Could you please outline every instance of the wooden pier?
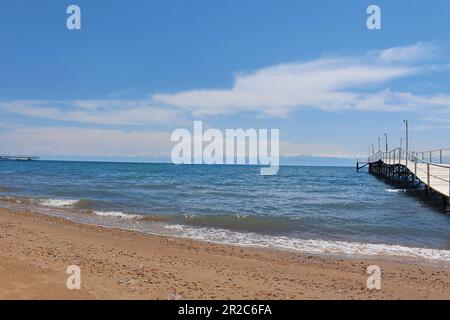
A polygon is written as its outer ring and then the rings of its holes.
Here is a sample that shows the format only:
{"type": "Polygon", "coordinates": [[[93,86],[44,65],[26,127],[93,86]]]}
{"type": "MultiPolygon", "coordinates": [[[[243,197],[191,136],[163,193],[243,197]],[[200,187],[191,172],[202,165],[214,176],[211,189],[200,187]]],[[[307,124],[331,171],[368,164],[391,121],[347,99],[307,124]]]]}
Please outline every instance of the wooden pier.
{"type": "Polygon", "coordinates": [[[0,161],[28,161],[39,160],[39,158],[38,156],[26,155],[0,155],[0,161]]]}
{"type": "Polygon", "coordinates": [[[449,205],[450,193],[450,163],[445,163],[446,159],[443,156],[443,151],[447,151],[450,149],[443,149],[424,152],[410,152],[402,148],[398,148],[388,152],[378,152],[369,157],[363,164],[357,160],[357,170],[367,165],[369,173],[386,178],[391,181],[402,185],[405,187],[415,187],[422,186],[427,196],[433,193],[442,197],[443,203],[446,207],[449,205]],[[432,154],[437,151],[439,155],[436,159],[432,154]]]}

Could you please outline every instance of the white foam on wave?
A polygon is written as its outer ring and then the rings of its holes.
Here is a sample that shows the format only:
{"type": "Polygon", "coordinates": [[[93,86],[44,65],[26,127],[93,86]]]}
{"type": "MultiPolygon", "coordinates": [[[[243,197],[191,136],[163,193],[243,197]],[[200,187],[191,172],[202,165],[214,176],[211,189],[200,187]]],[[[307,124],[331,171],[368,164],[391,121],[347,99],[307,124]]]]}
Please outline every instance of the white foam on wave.
{"type": "Polygon", "coordinates": [[[176,225],[168,224],[169,225],[165,225],[164,228],[170,230],[176,230],[183,231],[184,227],[185,226],[180,225],[176,225]]]}
{"type": "Polygon", "coordinates": [[[59,208],[63,207],[67,207],[75,205],[79,200],[67,199],[44,199],[39,201],[39,203],[44,206],[51,207],[59,208]]]}
{"type": "Polygon", "coordinates": [[[402,192],[406,192],[406,189],[385,189],[386,192],[395,193],[402,192]]]}
{"type": "Polygon", "coordinates": [[[312,240],[299,239],[280,236],[269,236],[252,233],[241,233],[222,229],[206,228],[194,228],[189,226],[179,225],[172,225],[166,229],[176,230],[178,236],[187,237],[193,239],[218,243],[246,246],[293,250],[305,253],[318,254],[331,254],[342,255],[365,256],[369,257],[378,256],[389,256],[402,258],[427,259],[450,262],[450,251],[437,249],[409,247],[397,245],[362,243],[356,242],[333,241],[316,239],[312,240]]]}
{"type": "Polygon", "coordinates": [[[144,217],[142,215],[132,214],[127,214],[122,212],[112,211],[93,211],[94,214],[98,216],[109,217],[116,217],[124,219],[133,219],[140,218],[144,217]]]}

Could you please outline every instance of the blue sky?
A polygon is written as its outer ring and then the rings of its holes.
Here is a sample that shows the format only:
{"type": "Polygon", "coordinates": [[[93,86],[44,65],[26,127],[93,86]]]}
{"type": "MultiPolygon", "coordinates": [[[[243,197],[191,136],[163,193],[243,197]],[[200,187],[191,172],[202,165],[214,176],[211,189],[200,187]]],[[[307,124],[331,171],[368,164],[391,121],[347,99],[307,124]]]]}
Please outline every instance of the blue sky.
{"type": "Polygon", "coordinates": [[[411,129],[411,148],[423,150],[449,146],[450,116],[450,6],[449,0],[421,1],[297,1],[236,0],[218,1],[197,0],[131,1],[42,1],[3,0],[0,5],[0,152],[37,152],[44,157],[55,159],[130,159],[159,160],[168,156],[171,148],[170,133],[178,127],[192,128],[192,120],[203,120],[206,126],[220,128],[280,128],[281,153],[288,163],[302,162],[302,155],[325,158],[321,163],[340,163],[338,159],[366,155],[369,145],[388,132],[391,145],[398,145],[403,132],[402,119],[409,118],[411,129]],[[66,7],[71,4],[80,5],[82,14],[82,30],[69,31],[66,27],[66,7]],[[368,30],[366,9],[369,4],[379,4],[382,14],[382,30],[368,30]]]}

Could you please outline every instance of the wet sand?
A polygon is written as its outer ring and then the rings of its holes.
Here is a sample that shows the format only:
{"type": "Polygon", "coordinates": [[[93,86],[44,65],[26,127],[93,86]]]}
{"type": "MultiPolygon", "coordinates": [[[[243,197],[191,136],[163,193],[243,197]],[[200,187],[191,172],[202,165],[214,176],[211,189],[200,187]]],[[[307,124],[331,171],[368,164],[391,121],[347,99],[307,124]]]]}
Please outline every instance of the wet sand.
{"type": "Polygon", "coordinates": [[[450,265],[429,266],[408,261],[395,261],[383,259],[366,259],[314,256],[284,251],[230,246],[169,237],[148,235],[137,232],[85,225],[31,212],[16,212],[0,208],[0,299],[450,299],[450,265]],[[70,265],[78,265],[81,269],[81,290],[68,290],[66,286],[66,268],[70,265]],[[381,290],[368,290],[366,285],[367,279],[367,269],[368,265],[379,265],[382,271],[381,290]]]}

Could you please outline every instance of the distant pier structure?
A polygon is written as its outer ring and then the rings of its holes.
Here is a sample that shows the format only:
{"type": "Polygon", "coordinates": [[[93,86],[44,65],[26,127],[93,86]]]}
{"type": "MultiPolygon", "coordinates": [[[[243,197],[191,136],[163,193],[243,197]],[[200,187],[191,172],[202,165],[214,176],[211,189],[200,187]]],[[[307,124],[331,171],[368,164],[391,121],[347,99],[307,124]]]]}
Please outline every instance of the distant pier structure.
{"type": "Polygon", "coordinates": [[[34,155],[1,155],[0,153],[0,161],[30,161],[39,160],[39,157],[34,155]]]}
{"type": "Polygon", "coordinates": [[[379,151],[375,153],[372,150],[372,155],[363,161],[357,160],[356,169],[358,171],[364,167],[368,166],[369,173],[379,176],[392,183],[398,184],[404,187],[416,187],[420,186],[424,189],[426,197],[433,194],[442,197],[443,205],[447,208],[450,203],[450,148],[419,152],[410,151],[401,147],[390,151],[385,152],[379,151]]]}

